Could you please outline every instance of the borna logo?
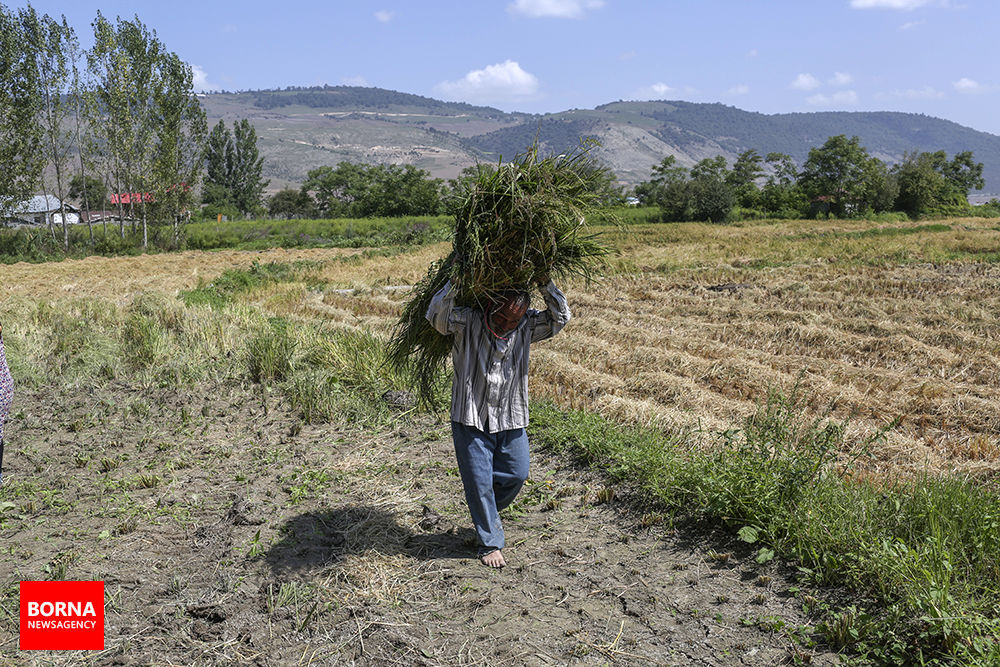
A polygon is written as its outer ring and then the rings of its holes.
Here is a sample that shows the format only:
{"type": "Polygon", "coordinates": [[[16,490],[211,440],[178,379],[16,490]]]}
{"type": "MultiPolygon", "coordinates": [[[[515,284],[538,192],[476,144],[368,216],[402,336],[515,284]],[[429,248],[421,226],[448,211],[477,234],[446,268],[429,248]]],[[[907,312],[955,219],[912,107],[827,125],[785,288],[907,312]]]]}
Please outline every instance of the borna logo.
{"type": "Polygon", "coordinates": [[[20,639],[19,646],[21,650],[104,650],[104,581],[22,581],[20,587],[20,639]]]}
{"type": "Polygon", "coordinates": [[[40,603],[36,601],[29,601],[27,607],[28,627],[34,629],[66,629],[77,628],[92,629],[96,627],[96,619],[97,615],[92,601],[80,602],[67,602],[61,601],[53,602],[45,601],[40,603]],[[94,617],[89,620],[81,620],[81,617],[94,617]],[[40,621],[37,617],[43,617],[40,621]]]}

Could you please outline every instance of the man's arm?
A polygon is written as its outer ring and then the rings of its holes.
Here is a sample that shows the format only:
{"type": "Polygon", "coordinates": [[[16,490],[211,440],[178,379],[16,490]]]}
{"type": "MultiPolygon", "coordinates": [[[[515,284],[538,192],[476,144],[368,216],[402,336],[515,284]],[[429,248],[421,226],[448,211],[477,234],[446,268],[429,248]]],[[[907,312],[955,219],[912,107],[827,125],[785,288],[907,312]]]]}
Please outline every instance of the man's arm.
{"type": "Polygon", "coordinates": [[[468,320],[470,309],[462,307],[455,307],[454,302],[457,295],[457,291],[449,280],[433,297],[425,316],[434,328],[442,335],[449,335],[463,330],[468,320]]]}
{"type": "Polygon", "coordinates": [[[564,295],[556,286],[552,280],[547,280],[544,286],[540,286],[545,301],[547,305],[547,309],[543,311],[533,311],[529,316],[529,326],[531,330],[531,342],[535,342],[552,337],[557,333],[567,324],[572,316],[564,295]]]}

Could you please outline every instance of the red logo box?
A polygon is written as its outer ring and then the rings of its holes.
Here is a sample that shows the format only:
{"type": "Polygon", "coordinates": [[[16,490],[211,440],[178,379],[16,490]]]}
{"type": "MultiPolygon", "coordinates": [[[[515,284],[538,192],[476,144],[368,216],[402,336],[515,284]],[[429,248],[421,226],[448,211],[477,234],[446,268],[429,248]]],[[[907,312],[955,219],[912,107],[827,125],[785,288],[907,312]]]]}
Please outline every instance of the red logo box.
{"type": "Polygon", "coordinates": [[[21,650],[104,650],[104,581],[20,581],[20,641],[19,646],[21,650]]]}

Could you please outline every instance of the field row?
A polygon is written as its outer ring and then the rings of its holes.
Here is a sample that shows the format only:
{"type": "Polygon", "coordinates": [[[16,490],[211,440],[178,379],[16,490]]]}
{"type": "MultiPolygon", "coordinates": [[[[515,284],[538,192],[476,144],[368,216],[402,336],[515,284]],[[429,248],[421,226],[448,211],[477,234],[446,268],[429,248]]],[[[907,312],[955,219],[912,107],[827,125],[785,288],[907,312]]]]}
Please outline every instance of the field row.
{"type": "MultiPolygon", "coordinates": [[[[892,426],[874,447],[867,468],[873,475],[926,468],[988,474],[996,469],[1000,455],[1000,329],[995,316],[1000,308],[1000,267],[963,258],[949,262],[885,262],[886,253],[906,253],[912,260],[988,250],[1000,236],[989,221],[960,221],[942,225],[903,224],[882,228],[859,222],[796,222],[727,227],[703,225],[650,225],[607,234],[619,252],[606,279],[590,285],[572,281],[564,285],[575,319],[559,337],[538,346],[533,356],[533,395],[550,397],[565,406],[590,408],[615,419],[674,428],[723,429],[737,425],[774,390],[796,391],[813,415],[849,420],[857,443],[892,426]],[[837,252],[836,261],[816,260],[826,251],[837,252]]],[[[0,298],[72,300],[90,296],[125,304],[145,290],[172,296],[210,282],[225,269],[272,262],[297,263],[299,278],[279,280],[257,288],[243,296],[269,313],[306,323],[389,336],[407,291],[448,248],[446,243],[405,251],[315,250],[194,253],[9,266],[0,298]]]]}

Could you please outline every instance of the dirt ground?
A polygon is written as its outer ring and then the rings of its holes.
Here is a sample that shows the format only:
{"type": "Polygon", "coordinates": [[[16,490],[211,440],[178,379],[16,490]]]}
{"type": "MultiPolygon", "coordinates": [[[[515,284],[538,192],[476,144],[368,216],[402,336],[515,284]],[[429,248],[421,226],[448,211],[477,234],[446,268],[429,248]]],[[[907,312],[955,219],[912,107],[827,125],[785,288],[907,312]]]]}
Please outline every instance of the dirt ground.
{"type": "Polygon", "coordinates": [[[6,486],[0,493],[0,664],[516,665],[712,665],[837,664],[837,656],[811,646],[809,599],[779,565],[757,565],[752,553],[720,537],[652,525],[626,499],[613,497],[598,478],[562,458],[535,452],[531,480],[506,516],[508,568],[493,572],[477,562],[446,420],[403,414],[386,428],[305,424],[256,387],[208,386],[180,392],[115,385],[104,388],[79,386],[18,393],[7,431],[6,486]],[[106,650],[98,653],[20,653],[17,649],[17,581],[49,578],[105,580],[107,604],[106,650]]]}

